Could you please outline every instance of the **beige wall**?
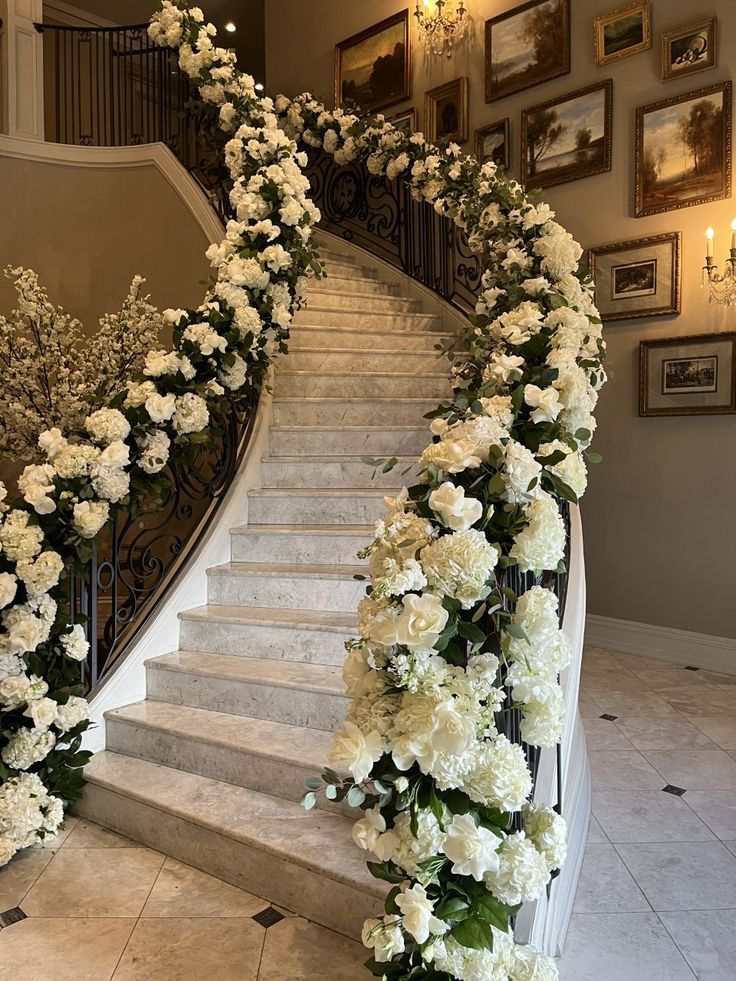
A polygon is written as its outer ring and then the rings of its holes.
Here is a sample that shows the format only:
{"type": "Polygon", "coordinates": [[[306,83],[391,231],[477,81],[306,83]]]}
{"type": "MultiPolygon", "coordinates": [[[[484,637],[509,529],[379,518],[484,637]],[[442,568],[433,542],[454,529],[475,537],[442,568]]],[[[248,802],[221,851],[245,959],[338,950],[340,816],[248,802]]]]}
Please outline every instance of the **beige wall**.
{"type": "MultiPolygon", "coordinates": [[[[483,21],[517,5],[513,0],[467,0],[475,28],[466,46],[451,59],[428,59],[414,38],[414,99],[423,119],[423,90],[459,75],[470,76],[470,131],[508,114],[511,120],[512,174],[518,176],[521,109],[607,77],[614,79],[613,171],[543,192],[562,220],[586,247],[673,230],[683,231],[683,302],[681,316],[612,324],[606,334],[613,378],[600,398],[596,447],[606,458],[593,472],[584,510],[590,613],[736,638],[736,562],[736,416],[642,419],[637,416],[638,344],[641,339],[736,328],[736,311],[708,305],[706,294],[699,287],[705,228],[712,223],[719,234],[717,253],[722,260],[728,224],[736,212],[733,200],[637,219],[632,218],[634,107],[729,78],[736,44],[736,4],[731,0],[709,0],[696,8],[667,0],[653,2],[654,49],[599,69],[594,63],[593,18],[624,4],[611,0],[572,0],[572,73],[493,104],[484,104],[483,21]],[[714,13],[720,18],[719,68],[663,85],[658,72],[660,31],[714,13]]],[[[407,5],[393,0],[375,0],[370,5],[334,0],[322,0],[317,18],[313,5],[297,0],[269,0],[267,7],[267,80],[270,91],[292,94],[307,89],[329,102],[333,96],[333,44],[407,5]]]]}
{"type": "MultiPolygon", "coordinates": [[[[79,318],[88,330],[93,329],[101,314],[119,309],[134,274],[144,275],[153,300],[159,307],[198,305],[204,292],[200,282],[207,277],[209,265],[204,255],[209,242],[181,198],[153,165],[120,169],[66,166],[0,156],[0,199],[3,203],[0,224],[0,269],[10,264],[34,268],[48,291],[51,300],[79,318]]],[[[0,310],[6,314],[14,305],[15,293],[10,282],[0,276],[0,310]]]]}

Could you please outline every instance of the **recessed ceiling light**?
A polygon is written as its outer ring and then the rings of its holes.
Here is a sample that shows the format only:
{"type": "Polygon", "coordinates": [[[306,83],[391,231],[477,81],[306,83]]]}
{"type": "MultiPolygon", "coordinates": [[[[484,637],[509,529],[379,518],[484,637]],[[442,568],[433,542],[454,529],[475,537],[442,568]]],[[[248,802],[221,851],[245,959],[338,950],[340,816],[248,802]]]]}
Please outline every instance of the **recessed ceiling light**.
{"type": "Polygon", "coordinates": [[[262,83],[259,82],[254,85],[256,91],[263,91],[264,87],[262,83]]]}
{"type": "Polygon", "coordinates": [[[231,33],[234,33],[237,29],[235,24],[231,21],[230,21],[225,24],[225,30],[231,33]]]}

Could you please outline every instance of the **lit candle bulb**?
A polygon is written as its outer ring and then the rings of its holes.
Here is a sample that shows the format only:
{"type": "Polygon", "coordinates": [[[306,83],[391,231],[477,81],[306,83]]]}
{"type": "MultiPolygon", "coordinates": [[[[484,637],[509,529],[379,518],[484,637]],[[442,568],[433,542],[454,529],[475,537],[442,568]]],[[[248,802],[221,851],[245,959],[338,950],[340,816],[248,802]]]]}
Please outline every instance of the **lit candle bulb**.
{"type": "Polygon", "coordinates": [[[709,227],[706,232],[707,247],[706,258],[713,258],[714,252],[714,237],[715,233],[713,227],[709,227]]]}
{"type": "Polygon", "coordinates": [[[731,221],[731,246],[730,246],[732,250],[736,249],[736,218],[731,221]]]}

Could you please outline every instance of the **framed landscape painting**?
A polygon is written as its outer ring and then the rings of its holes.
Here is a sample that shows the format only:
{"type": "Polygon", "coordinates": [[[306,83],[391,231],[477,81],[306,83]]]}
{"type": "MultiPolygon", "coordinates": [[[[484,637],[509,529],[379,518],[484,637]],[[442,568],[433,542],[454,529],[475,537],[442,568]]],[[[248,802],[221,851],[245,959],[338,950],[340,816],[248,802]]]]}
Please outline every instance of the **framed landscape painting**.
{"type": "Polygon", "coordinates": [[[478,162],[482,164],[491,161],[498,167],[507,170],[509,166],[510,154],[509,129],[509,118],[502,119],[475,130],[475,152],[478,162]]]}
{"type": "Polygon", "coordinates": [[[639,217],[722,199],[731,196],[731,82],[725,82],[638,108],[636,118],[635,215],[639,217]]]}
{"type": "Polygon", "coordinates": [[[716,67],[717,63],[717,17],[711,17],[662,34],[662,55],[661,75],[662,81],[667,81],[716,67]]]}
{"type": "Polygon", "coordinates": [[[570,0],[531,0],[485,22],[485,36],[486,102],[494,101],[570,72],[570,0]]]}
{"type": "Polygon", "coordinates": [[[602,66],[651,48],[651,12],[649,0],[637,0],[639,1],[596,18],[595,24],[596,44],[596,64],[602,66]]]}
{"type": "Polygon", "coordinates": [[[468,139],[468,77],[461,77],[425,92],[425,126],[427,139],[431,142],[438,142],[444,145],[450,142],[461,144],[468,139]]]}
{"type": "Polygon", "coordinates": [[[405,136],[410,136],[417,130],[417,112],[415,107],[410,108],[386,117],[386,121],[389,122],[405,136]]]}
{"type": "Polygon", "coordinates": [[[640,396],[639,415],[644,416],[707,415],[736,413],[736,332],[674,337],[640,342],[640,396]]]}
{"type": "Polygon", "coordinates": [[[547,187],[609,171],[611,167],[612,98],[612,80],[600,82],[522,111],[521,160],[522,181],[528,189],[547,187]]]}
{"type": "Polygon", "coordinates": [[[411,65],[409,12],[407,8],[338,44],[335,48],[335,107],[355,110],[364,113],[375,112],[411,97],[411,65]]]}
{"type": "Polygon", "coordinates": [[[606,322],[644,317],[679,314],[681,306],[681,232],[672,232],[635,240],[619,242],[590,249],[589,264],[596,291],[596,302],[602,319],[606,322]]]}

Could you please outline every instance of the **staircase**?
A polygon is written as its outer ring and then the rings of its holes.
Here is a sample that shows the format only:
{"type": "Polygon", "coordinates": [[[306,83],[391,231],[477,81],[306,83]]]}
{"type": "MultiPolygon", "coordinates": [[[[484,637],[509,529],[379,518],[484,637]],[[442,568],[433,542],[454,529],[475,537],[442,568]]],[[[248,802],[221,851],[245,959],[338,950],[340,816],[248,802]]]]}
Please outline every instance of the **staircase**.
{"type": "Polygon", "coordinates": [[[290,353],[277,364],[268,454],[262,460],[262,487],[249,493],[246,524],[232,529],[231,562],[208,570],[208,605],[180,613],[179,649],[146,662],[147,699],[106,713],[106,748],[87,767],[88,785],[78,813],[346,935],[359,936],[364,919],[382,905],[384,886],[371,877],[349,834],[353,819],[344,807],[322,800],[319,811],[305,813],[299,803],[306,778],[322,771],[334,729],[341,725],[347,706],[341,675],[344,639],[356,630],[356,608],[365,586],[353,576],[365,572],[355,553],[370,541],[373,521],[383,512],[383,497],[414,478],[416,459],[429,438],[423,415],[449,391],[447,361],[439,358],[434,344],[446,338],[440,314],[423,312],[423,300],[404,295],[396,281],[340,251],[321,249],[329,277],[310,288],[308,306],[297,315],[290,353]],[[396,469],[384,475],[360,459],[364,456],[398,456],[396,469]]]}

